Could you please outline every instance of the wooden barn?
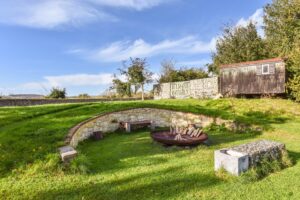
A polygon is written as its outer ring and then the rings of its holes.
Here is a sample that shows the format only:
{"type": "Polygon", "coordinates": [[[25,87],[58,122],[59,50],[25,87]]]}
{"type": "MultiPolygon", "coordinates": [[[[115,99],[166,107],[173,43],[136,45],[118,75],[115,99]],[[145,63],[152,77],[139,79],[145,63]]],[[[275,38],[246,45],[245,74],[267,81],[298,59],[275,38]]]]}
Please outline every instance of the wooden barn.
{"type": "Polygon", "coordinates": [[[279,58],[275,58],[271,59],[262,60],[246,62],[232,64],[222,65],[221,64],[220,69],[219,88],[221,93],[228,96],[235,95],[250,95],[273,94],[278,94],[285,93],[285,81],[286,77],[285,68],[285,63],[283,59],[279,58]]]}

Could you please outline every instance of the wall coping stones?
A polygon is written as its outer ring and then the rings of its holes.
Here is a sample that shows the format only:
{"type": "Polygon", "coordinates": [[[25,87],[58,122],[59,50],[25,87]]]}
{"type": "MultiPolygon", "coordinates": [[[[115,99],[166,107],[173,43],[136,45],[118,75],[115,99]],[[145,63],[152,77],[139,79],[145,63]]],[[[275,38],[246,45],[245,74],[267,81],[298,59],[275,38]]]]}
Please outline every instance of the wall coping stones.
{"type": "Polygon", "coordinates": [[[69,146],[62,146],[64,147],[60,147],[59,150],[60,155],[63,162],[67,162],[74,158],[75,156],[76,158],[77,152],[73,147],[69,146]]]}
{"type": "MultiPolygon", "coordinates": [[[[97,98],[77,99],[68,98],[64,99],[46,99],[48,98],[42,99],[18,99],[0,98],[0,107],[20,106],[31,106],[49,104],[57,104],[76,103],[88,103],[101,102],[120,101],[131,101],[142,100],[139,98],[117,98],[113,99],[107,98],[97,98]]],[[[145,99],[152,99],[154,98],[150,98],[146,97],[145,99]]]]}

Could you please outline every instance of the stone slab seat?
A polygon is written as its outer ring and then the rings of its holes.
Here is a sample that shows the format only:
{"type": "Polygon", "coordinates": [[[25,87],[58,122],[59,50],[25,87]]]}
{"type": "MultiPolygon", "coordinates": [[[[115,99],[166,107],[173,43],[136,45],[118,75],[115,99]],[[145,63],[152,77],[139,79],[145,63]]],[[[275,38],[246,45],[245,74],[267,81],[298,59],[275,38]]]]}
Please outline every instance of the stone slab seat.
{"type": "Polygon", "coordinates": [[[257,140],[259,141],[252,142],[229,148],[219,150],[215,151],[215,170],[220,170],[218,169],[223,168],[230,173],[234,175],[239,175],[243,172],[247,171],[250,167],[254,167],[264,159],[267,158],[270,160],[276,160],[280,159],[282,152],[286,151],[285,146],[283,143],[276,142],[268,140],[257,140]]]}
{"type": "Polygon", "coordinates": [[[154,130],[153,122],[150,120],[142,120],[140,121],[124,121],[120,122],[120,124],[124,129],[125,127],[126,132],[131,132],[131,127],[135,125],[148,126],[150,125],[152,130],[153,128],[154,130]]]}
{"type": "Polygon", "coordinates": [[[59,150],[60,155],[63,162],[65,162],[69,161],[77,156],[77,152],[73,147],[69,146],[62,146],[64,147],[60,147],[59,150]]]}

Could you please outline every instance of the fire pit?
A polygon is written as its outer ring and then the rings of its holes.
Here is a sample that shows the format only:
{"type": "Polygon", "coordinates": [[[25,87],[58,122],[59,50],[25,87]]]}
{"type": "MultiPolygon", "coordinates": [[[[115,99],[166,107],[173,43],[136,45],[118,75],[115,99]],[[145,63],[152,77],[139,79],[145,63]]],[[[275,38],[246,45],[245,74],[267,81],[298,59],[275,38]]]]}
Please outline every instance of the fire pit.
{"type": "Polygon", "coordinates": [[[151,134],[152,139],[165,145],[187,146],[195,146],[201,144],[207,140],[208,138],[207,134],[206,134],[200,129],[195,129],[192,125],[192,129],[191,127],[184,129],[176,128],[172,128],[171,126],[170,130],[156,131],[152,131],[151,134]]]}

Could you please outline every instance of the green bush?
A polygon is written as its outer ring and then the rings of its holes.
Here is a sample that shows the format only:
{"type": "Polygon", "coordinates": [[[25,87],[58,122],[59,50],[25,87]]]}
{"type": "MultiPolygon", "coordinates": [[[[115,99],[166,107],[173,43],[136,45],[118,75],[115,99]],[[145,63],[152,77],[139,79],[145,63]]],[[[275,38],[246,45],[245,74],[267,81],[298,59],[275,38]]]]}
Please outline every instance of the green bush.
{"type": "Polygon", "coordinates": [[[262,159],[262,160],[257,166],[253,167],[249,170],[246,172],[241,175],[243,182],[252,182],[260,180],[265,177],[272,173],[279,171],[285,168],[290,167],[293,165],[292,161],[289,157],[286,151],[282,152],[281,158],[278,160],[273,160],[269,158],[266,157],[262,159]]]}
{"type": "Polygon", "coordinates": [[[297,76],[295,77],[288,82],[287,87],[288,85],[288,89],[290,92],[290,94],[293,99],[295,99],[295,101],[300,102],[300,76],[297,76]]]}
{"type": "Polygon", "coordinates": [[[57,99],[62,98],[62,99],[66,98],[66,89],[64,88],[61,89],[57,87],[55,88],[56,87],[52,88],[50,94],[48,96],[49,98],[53,98],[57,99]]]}
{"type": "Polygon", "coordinates": [[[70,173],[74,173],[85,174],[89,173],[90,169],[89,171],[90,166],[90,162],[86,156],[82,154],[81,154],[76,157],[76,158],[72,160],[68,166],[67,165],[66,170],[70,172],[70,173]]]}

